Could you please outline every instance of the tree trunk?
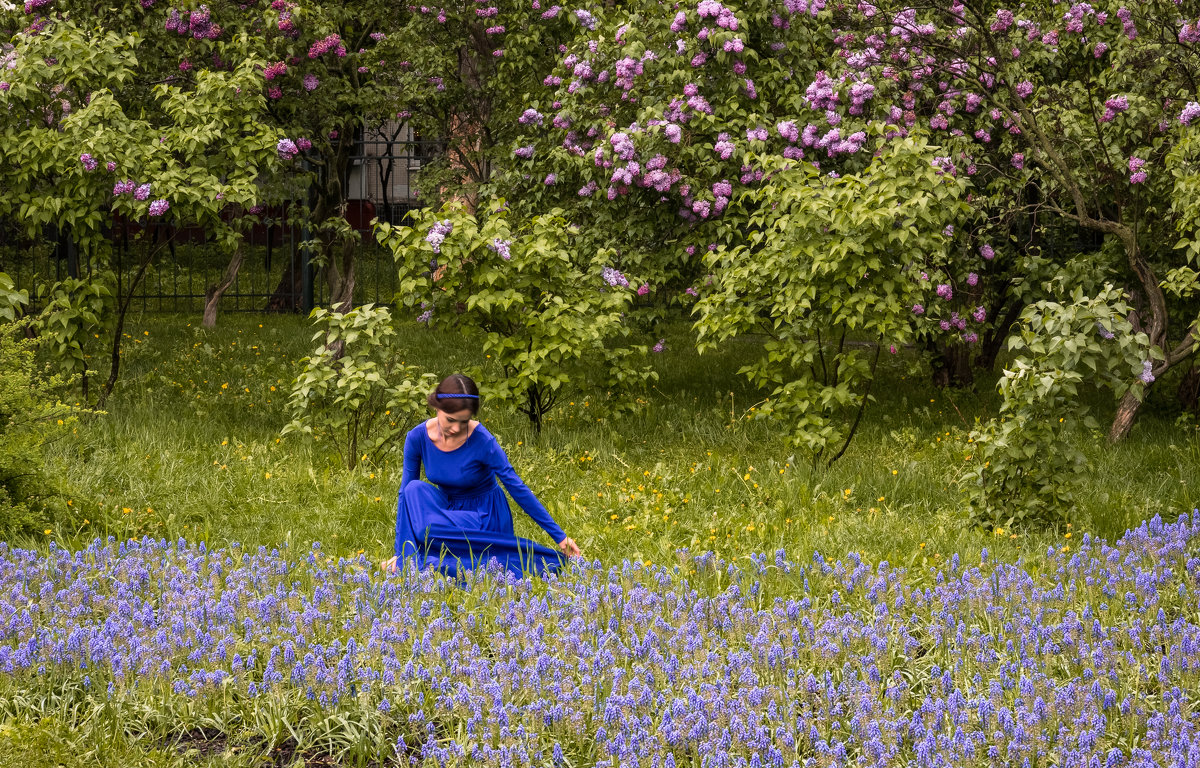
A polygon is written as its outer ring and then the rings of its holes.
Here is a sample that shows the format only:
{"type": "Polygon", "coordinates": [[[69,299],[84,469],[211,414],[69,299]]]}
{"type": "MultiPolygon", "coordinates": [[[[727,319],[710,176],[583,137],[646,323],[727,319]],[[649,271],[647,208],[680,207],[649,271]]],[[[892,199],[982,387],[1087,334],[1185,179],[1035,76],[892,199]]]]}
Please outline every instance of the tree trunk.
{"type": "Polygon", "coordinates": [[[303,277],[301,256],[298,249],[292,251],[289,263],[267,303],[266,311],[273,312],[295,312],[300,311],[302,303],[303,277]]]}
{"type": "Polygon", "coordinates": [[[1200,370],[1193,364],[1184,372],[1177,391],[1177,400],[1184,411],[1195,413],[1200,409],[1200,370]]]}
{"type": "Polygon", "coordinates": [[[1110,443],[1116,443],[1127,437],[1132,428],[1141,403],[1132,391],[1127,391],[1119,403],[1116,415],[1111,426],[1108,438],[1110,443]]]}
{"type": "Polygon", "coordinates": [[[114,388],[119,376],[121,349],[121,342],[126,315],[137,288],[155,257],[164,246],[173,246],[175,231],[172,227],[165,243],[153,245],[147,249],[147,254],[141,263],[138,270],[130,282],[127,292],[123,295],[113,336],[110,373],[98,399],[96,407],[101,410],[114,388]]]}
{"type": "Polygon", "coordinates": [[[996,361],[1013,325],[1020,316],[1024,306],[1015,300],[1008,308],[1002,320],[996,323],[984,336],[979,345],[979,351],[974,362],[975,368],[988,371],[994,370],[996,361]]]}
{"type": "Polygon", "coordinates": [[[356,280],[356,261],[355,244],[351,241],[343,241],[341,245],[341,253],[340,260],[331,257],[328,270],[331,298],[330,305],[333,310],[343,314],[349,312],[353,307],[353,296],[356,280]]]}
{"type": "Polygon", "coordinates": [[[219,283],[207,289],[202,322],[204,328],[215,328],[218,304],[223,294],[234,282],[244,258],[244,250],[239,244],[219,283]]]}
{"type": "Polygon", "coordinates": [[[962,344],[952,343],[940,347],[936,350],[932,363],[932,383],[939,388],[953,387],[958,388],[971,386],[974,382],[973,372],[971,362],[970,348],[962,344]]]}

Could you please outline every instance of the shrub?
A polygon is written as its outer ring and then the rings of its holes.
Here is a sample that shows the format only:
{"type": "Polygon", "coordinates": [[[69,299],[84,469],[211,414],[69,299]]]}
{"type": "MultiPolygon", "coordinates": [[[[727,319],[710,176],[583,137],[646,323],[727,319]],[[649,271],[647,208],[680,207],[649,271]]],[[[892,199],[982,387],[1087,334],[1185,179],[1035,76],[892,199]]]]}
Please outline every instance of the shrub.
{"type": "Polygon", "coordinates": [[[42,452],[45,443],[63,433],[74,417],[72,408],[60,402],[53,392],[64,383],[61,377],[49,375],[37,366],[35,356],[37,341],[24,338],[22,323],[8,322],[0,325],[0,537],[9,538],[16,534],[32,532],[49,521],[43,500],[53,492],[53,481],[45,474],[42,452]]]}
{"type": "Polygon", "coordinates": [[[438,383],[432,374],[422,373],[418,367],[400,364],[390,312],[385,308],[367,304],[343,314],[317,307],[311,315],[318,329],[312,339],[320,344],[312,355],[301,360],[303,369],[294,381],[288,406],[292,420],[282,429],[282,434],[301,433],[332,442],[349,469],[354,469],[360,459],[375,458],[403,443],[397,438],[415,417],[424,412],[426,395],[438,383]]]}

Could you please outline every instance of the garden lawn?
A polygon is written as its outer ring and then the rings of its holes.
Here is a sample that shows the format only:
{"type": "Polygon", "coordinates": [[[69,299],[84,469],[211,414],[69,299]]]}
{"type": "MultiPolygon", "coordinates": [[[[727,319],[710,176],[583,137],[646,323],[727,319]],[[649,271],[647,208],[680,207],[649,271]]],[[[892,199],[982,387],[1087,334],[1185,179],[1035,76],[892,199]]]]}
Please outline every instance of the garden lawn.
{"type": "MultiPolygon", "coordinates": [[[[390,760],[398,753],[436,764],[549,764],[591,765],[636,754],[647,765],[694,764],[720,753],[733,764],[927,764],[930,749],[957,764],[1041,764],[1120,751],[1118,764],[1159,764],[1195,734],[1197,548],[1193,521],[1145,527],[1115,549],[1104,543],[1155,514],[1170,522],[1197,506],[1200,441],[1196,428],[1148,413],[1127,443],[1110,448],[1095,434],[1076,435],[1095,466],[1061,525],[1041,532],[966,529],[957,477],[972,459],[965,433],[996,406],[990,383],[975,393],[932,390],[903,353],[887,360],[878,395],[846,456],[826,470],[787,447],[783,428],[755,419],[761,399],[732,372],[758,352],[752,339],[699,359],[688,348],[685,324],[667,328],[657,384],[621,416],[605,392],[566,392],[540,437],[517,415],[484,401],[481,417],[588,560],[560,580],[513,585],[487,574],[467,590],[435,579],[383,579],[372,565],[391,552],[399,452],[347,473],[330,447],[280,435],[290,379],[312,336],[303,318],[226,315],[212,332],[182,317],[140,317],[130,326],[123,381],[104,415],[87,420],[52,448],[51,464],[61,485],[58,524],[0,556],[0,663],[10,670],[0,686],[1,764],[234,764],[390,760]]],[[[402,328],[407,360],[441,376],[482,361],[452,329],[402,328]]],[[[518,534],[546,539],[519,513],[518,534]]]]}

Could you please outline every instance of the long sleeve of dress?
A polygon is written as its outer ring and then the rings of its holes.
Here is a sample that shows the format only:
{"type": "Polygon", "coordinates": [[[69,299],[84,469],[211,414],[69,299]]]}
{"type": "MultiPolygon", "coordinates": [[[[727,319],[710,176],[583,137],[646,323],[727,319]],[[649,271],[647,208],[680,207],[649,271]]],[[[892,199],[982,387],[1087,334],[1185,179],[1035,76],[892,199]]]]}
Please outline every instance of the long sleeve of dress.
{"type": "Polygon", "coordinates": [[[553,540],[556,545],[566,538],[566,534],[553,519],[548,511],[516,473],[505,452],[493,437],[487,456],[488,463],[505,488],[525,513],[537,523],[553,540]]]}
{"type": "Polygon", "coordinates": [[[420,479],[421,465],[421,442],[422,438],[416,430],[408,432],[405,441],[403,455],[403,466],[400,491],[412,481],[420,479]]]}

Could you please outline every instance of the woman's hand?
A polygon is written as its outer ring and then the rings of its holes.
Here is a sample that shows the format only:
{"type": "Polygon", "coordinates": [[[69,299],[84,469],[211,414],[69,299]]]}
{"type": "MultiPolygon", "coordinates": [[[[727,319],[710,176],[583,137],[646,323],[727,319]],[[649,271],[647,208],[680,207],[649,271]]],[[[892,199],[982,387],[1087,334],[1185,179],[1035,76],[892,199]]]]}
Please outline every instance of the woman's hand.
{"type": "Polygon", "coordinates": [[[394,556],[381,562],[380,568],[384,573],[391,574],[396,573],[398,569],[397,564],[397,557],[394,556]]]}
{"type": "Polygon", "coordinates": [[[581,557],[581,552],[579,548],[572,538],[569,537],[558,543],[559,548],[569,557],[581,557]]]}

